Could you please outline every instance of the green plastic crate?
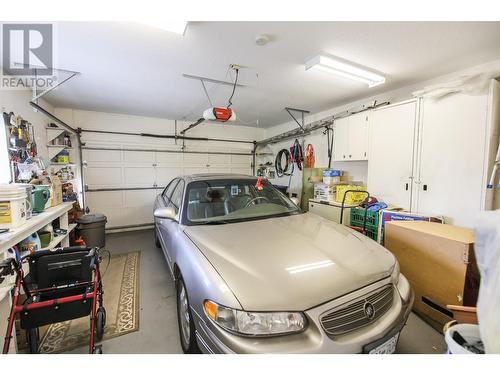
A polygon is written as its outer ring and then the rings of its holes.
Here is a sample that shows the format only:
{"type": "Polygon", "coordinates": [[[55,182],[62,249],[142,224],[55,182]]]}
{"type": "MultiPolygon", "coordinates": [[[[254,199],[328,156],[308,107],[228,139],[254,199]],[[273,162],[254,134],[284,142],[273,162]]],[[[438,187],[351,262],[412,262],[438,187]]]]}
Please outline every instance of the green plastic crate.
{"type": "MultiPolygon", "coordinates": [[[[357,226],[362,227],[364,220],[365,210],[361,208],[355,207],[356,208],[351,208],[350,213],[350,222],[352,226],[357,226]]],[[[379,212],[369,211],[368,210],[366,218],[366,227],[369,227],[373,229],[378,229],[379,221],[379,212]]]]}
{"type": "Polygon", "coordinates": [[[378,229],[371,228],[367,227],[366,230],[366,236],[376,241],[378,240],[378,229]]]}

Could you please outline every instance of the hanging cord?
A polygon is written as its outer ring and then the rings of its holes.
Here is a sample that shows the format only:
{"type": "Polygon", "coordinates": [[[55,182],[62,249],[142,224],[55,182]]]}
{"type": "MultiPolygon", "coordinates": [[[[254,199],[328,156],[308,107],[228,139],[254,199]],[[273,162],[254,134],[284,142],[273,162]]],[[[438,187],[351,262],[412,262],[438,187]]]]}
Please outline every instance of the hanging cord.
{"type": "Polygon", "coordinates": [[[328,169],[332,168],[331,167],[332,156],[333,142],[334,133],[333,129],[329,126],[325,126],[325,131],[322,133],[327,135],[328,149],[327,148],[328,157],[328,169]]]}
{"type": "Polygon", "coordinates": [[[277,154],[275,161],[276,176],[281,177],[285,175],[290,175],[287,173],[289,165],[289,162],[291,158],[290,153],[287,149],[281,149],[277,154]],[[282,165],[282,161],[284,155],[286,163],[283,169],[282,165]]]}
{"type": "Polygon", "coordinates": [[[237,84],[239,73],[239,69],[237,68],[235,68],[236,74],[235,80],[233,86],[232,92],[231,95],[228,100],[228,104],[227,108],[229,108],[231,107],[233,103],[232,102],[233,97],[235,93],[235,91],[237,84]]]}
{"type": "MultiPolygon", "coordinates": [[[[111,259],[111,254],[109,250],[105,249],[100,249],[99,252],[99,256],[103,255],[101,254],[103,253],[107,253],[107,264],[105,269],[102,273],[101,271],[101,278],[103,278],[107,271],[109,267],[111,259]]],[[[102,258],[101,256],[101,260],[102,262],[102,258]]]]}

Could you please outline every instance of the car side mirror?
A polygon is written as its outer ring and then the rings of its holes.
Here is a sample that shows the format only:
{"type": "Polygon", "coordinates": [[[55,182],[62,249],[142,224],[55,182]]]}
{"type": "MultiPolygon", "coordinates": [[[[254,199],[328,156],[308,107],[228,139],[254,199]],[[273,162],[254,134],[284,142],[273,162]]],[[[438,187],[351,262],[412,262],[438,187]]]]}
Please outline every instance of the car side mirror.
{"type": "Polygon", "coordinates": [[[154,212],[154,218],[175,220],[177,215],[173,207],[164,207],[160,208],[157,208],[154,212]]]}

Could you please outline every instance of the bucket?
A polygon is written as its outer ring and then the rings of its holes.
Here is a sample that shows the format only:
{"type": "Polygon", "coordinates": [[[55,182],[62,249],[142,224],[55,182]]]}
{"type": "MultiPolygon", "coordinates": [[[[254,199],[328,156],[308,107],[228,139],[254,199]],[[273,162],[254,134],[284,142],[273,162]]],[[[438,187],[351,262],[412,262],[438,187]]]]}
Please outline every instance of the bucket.
{"type": "Polygon", "coordinates": [[[32,193],[33,185],[29,184],[17,183],[16,183],[12,185],[19,187],[20,187],[25,189],[27,197],[26,198],[26,219],[30,219],[32,215],[32,193]]]}
{"type": "Polygon", "coordinates": [[[445,340],[448,346],[447,353],[450,354],[476,354],[469,350],[458,343],[453,337],[454,332],[458,332],[468,343],[472,344],[481,341],[479,327],[479,325],[473,324],[456,324],[448,329],[445,334],[445,340]]]}
{"type": "Polygon", "coordinates": [[[102,214],[87,214],[76,220],[78,224],[77,229],[77,237],[82,236],[87,246],[92,247],[96,247],[103,248],[105,245],[105,227],[107,220],[106,216],[102,214]]]}
{"type": "Polygon", "coordinates": [[[2,185],[0,188],[0,229],[9,229],[18,227],[26,222],[26,190],[23,188],[17,187],[10,185],[2,185]]]}

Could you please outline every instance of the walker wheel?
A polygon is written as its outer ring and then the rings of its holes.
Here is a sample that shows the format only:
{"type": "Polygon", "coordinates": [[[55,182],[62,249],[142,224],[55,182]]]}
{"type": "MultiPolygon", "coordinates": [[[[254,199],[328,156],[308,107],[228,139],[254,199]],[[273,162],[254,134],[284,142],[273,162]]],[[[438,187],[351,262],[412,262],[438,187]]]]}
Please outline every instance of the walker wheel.
{"type": "Polygon", "coordinates": [[[100,344],[99,346],[95,346],[93,352],[93,354],[103,354],[102,346],[100,344]]]}
{"type": "Polygon", "coordinates": [[[98,341],[102,340],[104,334],[104,330],[106,322],[106,312],[105,308],[101,306],[102,307],[99,307],[96,313],[95,327],[96,333],[96,337],[98,341]]]}
{"type": "Polygon", "coordinates": [[[34,328],[26,330],[27,340],[30,354],[37,354],[38,352],[38,334],[38,328],[34,328]]]}

